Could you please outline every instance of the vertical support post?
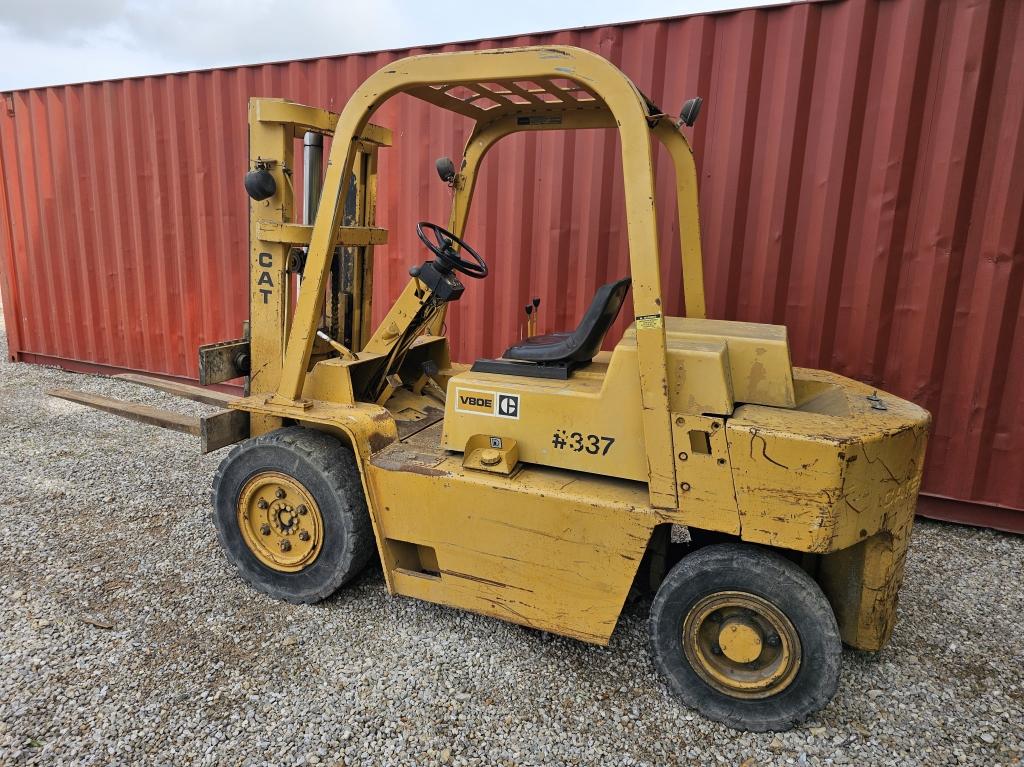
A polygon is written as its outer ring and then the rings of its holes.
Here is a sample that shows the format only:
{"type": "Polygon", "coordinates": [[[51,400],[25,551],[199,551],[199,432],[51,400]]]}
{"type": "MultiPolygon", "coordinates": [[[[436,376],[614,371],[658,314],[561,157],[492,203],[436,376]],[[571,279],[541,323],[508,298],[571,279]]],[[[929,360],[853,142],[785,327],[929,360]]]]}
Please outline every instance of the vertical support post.
{"type": "MultiPolygon", "coordinates": [[[[323,136],[315,131],[305,131],[303,139],[303,181],[302,200],[303,204],[302,223],[310,226],[314,220],[319,203],[322,187],[322,172],[323,136]]],[[[297,296],[301,289],[301,272],[295,278],[295,291],[297,296]]],[[[308,255],[308,246],[304,250],[308,255]]]]}
{"type": "MultiPolygon", "coordinates": [[[[249,121],[250,167],[263,162],[274,178],[277,188],[273,197],[260,201],[250,200],[250,346],[253,365],[249,378],[249,392],[253,395],[275,393],[280,382],[285,346],[290,328],[291,289],[287,267],[290,245],[260,240],[260,222],[284,224],[293,222],[294,197],[290,175],[293,162],[293,130],[290,125],[272,122],[261,122],[258,118],[258,100],[251,99],[249,105],[249,121]]],[[[253,414],[250,423],[251,436],[255,436],[280,427],[283,422],[280,418],[253,414]]]]}
{"type": "MultiPolygon", "coordinates": [[[[362,335],[364,307],[363,303],[365,262],[365,250],[360,247],[354,246],[349,249],[351,256],[351,282],[352,310],[350,331],[353,351],[361,351],[365,346],[366,338],[362,335]]],[[[365,215],[365,154],[357,148],[353,165],[354,209],[351,216],[352,225],[360,225],[364,219],[365,215]]],[[[349,212],[346,205],[346,219],[349,212]]]]}
{"type": "MultiPolygon", "coordinates": [[[[662,298],[655,203],[653,195],[654,180],[649,129],[644,120],[620,120],[620,148],[624,172],[624,188],[637,342],[645,449],[648,457],[649,475],[649,495],[652,505],[659,508],[679,508],[675,479],[675,465],[668,391],[667,345],[662,298]]],[[[617,104],[610,103],[614,112],[617,104]]]]}
{"type": "MultiPolygon", "coordinates": [[[[357,257],[357,252],[354,246],[341,245],[335,247],[335,254],[332,261],[330,277],[332,284],[337,284],[337,289],[332,289],[332,297],[338,310],[334,317],[338,323],[333,337],[340,339],[348,349],[356,351],[361,350],[355,344],[357,338],[353,331],[353,300],[356,278],[354,267],[357,257]]],[[[355,172],[353,173],[344,196],[342,219],[342,226],[355,226],[358,192],[355,172]]]]}
{"type": "MultiPolygon", "coordinates": [[[[366,153],[366,163],[362,225],[368,227],[374,227],[376,223],[376,209],[378,170],[378,149],[377,145],[370,145],[370,151],[366,153]]],[[[360,330],[360,336],[364,344],[371,337],[373,329],[372,324],[372,305],[374,282],[374,245],[368,245],[364,248],[363,271],[363,295],[362,326],[360,330]]]]}
{"type": "Polygon", "coordinates": [[[679,227],[683,286],[686,317],[706,318],[706,304],[703,273],[702,250],[699,216],[697,178],[692,149],[685,137],[672,122],[664,120],[656,126],[655,133],[672,158],[675,173],[677,212],[679,227]]]}
{"type": "Polygon", "coordinates": [[[310,225],[314,222],[321,195],[322,185],[323,137],[319,132],[308,131],[304,133],[303,150],[303,177],[304,181],[303,192],[303,225],[310,225]]]}
{"type": "MultiPolygon", "coordinates": [[[[352,350],[357,351],[364,349],[372,334],[373,253],[374,245],[350,247],[352,291],[353,298],[351,332],[352,350]]],[[[354,209],[350,211],[346,203],[345,224],[363,227],[375,226],[377,179],[377,146],[368,142],[360,142],[356,155],[353,169],[355,194],[354,209]]]]}

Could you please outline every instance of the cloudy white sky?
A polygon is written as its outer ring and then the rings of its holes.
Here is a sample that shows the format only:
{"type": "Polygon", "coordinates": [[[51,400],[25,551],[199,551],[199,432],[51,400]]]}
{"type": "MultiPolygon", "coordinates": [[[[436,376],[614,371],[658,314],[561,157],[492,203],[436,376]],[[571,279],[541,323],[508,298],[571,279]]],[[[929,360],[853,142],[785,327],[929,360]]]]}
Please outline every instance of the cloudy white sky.
{"type": "Polygon", "coordinates": [[[0,90],[190,69],[297,58],[479,38],[767,4],[786,0],[564,0],[513,0],[499,3],[465,0],[177,0],[0,0],[0,90]]]}

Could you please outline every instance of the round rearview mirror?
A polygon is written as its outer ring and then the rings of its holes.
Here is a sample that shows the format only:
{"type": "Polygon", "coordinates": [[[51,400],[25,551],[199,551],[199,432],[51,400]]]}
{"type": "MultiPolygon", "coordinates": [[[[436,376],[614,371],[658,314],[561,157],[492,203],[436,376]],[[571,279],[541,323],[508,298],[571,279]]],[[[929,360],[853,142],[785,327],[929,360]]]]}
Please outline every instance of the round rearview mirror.
{"type": "Polygon", "coordinates": [[[703,101],[702,97],[697,97],[689,99],[685,102],[680,113],[680,120],[688,127],[692,127],[696,121],[699,115],[703,101]]]}
{"type": "Polygon", "coordinates": [[[455,165],[452,159],[448,157],[443,157],[436,160],[435,165],[439,176],[446,184],[450,184],[455,180],[456,174],[456,170],[455,165]]]}
{"type": "Polygon", "coordinates": [[[276,182],[272,174],[265,168],[257,168],[246,173],[244,181],[244,185],[247,193],[253,200],[260,201],[270,198],[276,193],[276,182]]]}

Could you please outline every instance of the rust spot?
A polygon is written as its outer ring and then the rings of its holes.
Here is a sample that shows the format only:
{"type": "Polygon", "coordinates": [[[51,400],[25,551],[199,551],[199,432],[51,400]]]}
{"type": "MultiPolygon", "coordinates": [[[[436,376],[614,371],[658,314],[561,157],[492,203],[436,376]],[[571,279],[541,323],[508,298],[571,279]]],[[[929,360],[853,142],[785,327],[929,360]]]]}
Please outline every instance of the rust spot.
{"type": "Polygon", "coordinates": [[[750,392],[758,392],[762,384],[767,378],[767,371],[764,365],[760,361],[756,361],[751,366],[748,377],[748,386],[750,392]]]}
{"type": "Polygon", "coordinates": [[[394,441],[394,437],[389,434],[374,431],[369,436],[368,441],[371,453],[375,453],[389,446],[394,441]]]}
{"type": "Polygon", "coordinates": [[[400,471],[408,472],[430,477],[448,476],[446,472],[434,468],[412,463],[405,464],[402,464],[399,468],[400,471]]]}

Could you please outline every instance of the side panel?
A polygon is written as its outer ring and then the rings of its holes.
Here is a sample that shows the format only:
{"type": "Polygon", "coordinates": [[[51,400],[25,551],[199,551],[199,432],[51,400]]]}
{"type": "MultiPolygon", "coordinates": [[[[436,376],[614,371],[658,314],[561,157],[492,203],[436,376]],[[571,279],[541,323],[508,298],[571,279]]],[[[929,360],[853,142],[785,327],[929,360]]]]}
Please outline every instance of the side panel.
{"type": "Polygon", "coordinates": [[[724,419],[697,415],[677,415],[673,419],[674,442],[676,447],[676,474],[680,489],[680,505],[686,524],[703,529],[738,535],[741,530],[728,443],[724,419]]]}
{"type": "Polygon", "coordinates": [[[456,460],[400,444],[383,452],[366,466],[388,579],[394,592],[601,644],[607,644],[653,529],[663,518],[647,506],[646,486],[598,479],[573,481],[573,474],[549,469],[525,469],[510,479],[465,470],[456,460]],[[410,566],[406,555],[411,547],[419,548],[422,567],[410,566]]]}
{"type": "Polygon", "coordinates": [[[647,482],[649,470],[640,418],[642,410],[636,349],[614,351],[610,364],[594,363],[564,381],[468,372],[453,377],[449,383],[442,443],[448,450],[463,451],[470,437],[481,434],[517,440],[522,462],[647,482]]]}
{"type": "Polygon", "coordinates": [[[878,409],[871,405],[874,389],[836,374],[797,368],[794,373],[803,398],[795,410],[746,405],[738,408],[726,426],[744,539],[799,551],[824,553],[850,547],[881,530],[889,529],[905,504],[915,502],[920,487],[923,455],[930,422],[929,414],[912,403],[881,392],[878,409]]]}
{"type": "Polygon", "coordinates": [[[841,503],[845,464],[843,445],[831,440],[774,431],[732,419],[727,428],[730,455],[733,463],[736,494],[744,540],[800,551],[823,552],[835,548],[836,536],[835,526],[848,509],[841,503]]]}

